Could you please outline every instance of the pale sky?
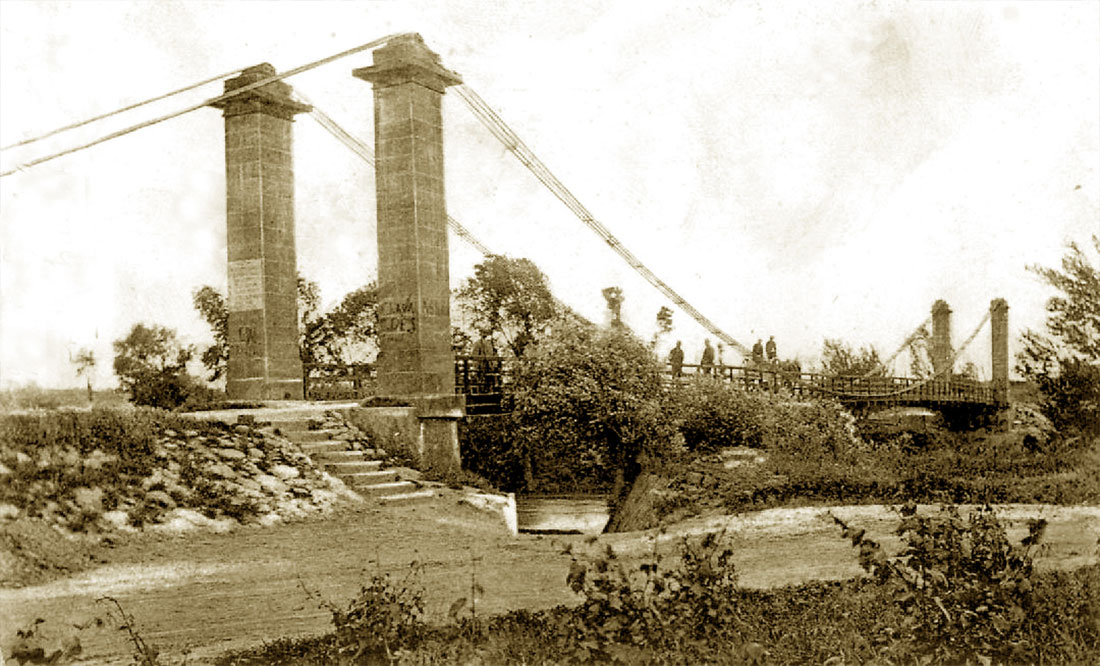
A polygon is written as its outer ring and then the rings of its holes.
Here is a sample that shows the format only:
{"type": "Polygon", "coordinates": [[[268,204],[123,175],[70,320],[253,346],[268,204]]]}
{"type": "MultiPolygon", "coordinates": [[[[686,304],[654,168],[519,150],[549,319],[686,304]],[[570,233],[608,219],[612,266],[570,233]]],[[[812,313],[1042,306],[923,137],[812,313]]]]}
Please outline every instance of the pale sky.
{"type": "MultiPolygon", "coordinates": [[[[961,342],[997,297],[1008,299],[1012,332],[1041,325],[1050,290],[1024,269],[1030,264],[1057,265],[1066,244],[1100,232],[1100,3],[1094,2],[766,2],[439,2],[22,2],[0,1],[0,146],[237,68],[270,61],[280,72],[395,32],[415,31],[496,110],[590,210],[640,259],[722,328],[746,345],[774,334],[781,354],[813,365],[827,336],[892,352],[941,297],[954,308],[954,341],[961,342]]],[[[0,180],[0,385],[77,386],[69,355],[91,346],[100,361],[95,384],[113,385],[111,343],[138,321],[168,325],[201,348],[210,334],[191,306],[191,292],[205,283],[226,290],[223,125],[219,111],[202,110],[0,180]]],[[[497,252],[531,258],[545,270],[558,297],[595,321],[603,317],[602,287],[622,286],[626,322],[647,338],[663,299],[560,204],[475,120],[456,95],[447,96],[444,109],[448,212],[497,252]]],[[[299,272],[319,283],[328,305],[376,276],[374,183],[371,169],[304,115],[294,123],[299,272]]],[[[372,144],[371,88],[349,72],[371,62],[366,52],[288,80],[348,130],[372,144]]],[[[218,84],[0,156],[3,169],[216,95],[218,84]]],[[[695,362],[708,334],[677,310],[675,334],[695,362]]],[[[452,235],[452,283],[457,286],[480,256],[452,235]]],[[[966,354],[989,376],[988,328],[966,354]]]]}

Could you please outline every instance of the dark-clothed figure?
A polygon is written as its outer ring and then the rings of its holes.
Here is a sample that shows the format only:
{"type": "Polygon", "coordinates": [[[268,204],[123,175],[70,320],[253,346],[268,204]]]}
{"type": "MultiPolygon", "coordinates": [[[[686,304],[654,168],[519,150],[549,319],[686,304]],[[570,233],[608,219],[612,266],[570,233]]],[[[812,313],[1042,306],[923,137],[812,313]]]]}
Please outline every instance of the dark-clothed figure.
{"type": "Polygon", "coordinates": [[[668,356],[668,360],[670,367],[671,373],[674,378],[679,378],[682,374],[682,368],[684,357],[684,353],[681,345],[681,341],[677,340],[675,347],[670,352],[668,356]]]}
{"type": "Polygon", "coordinates": [[[473,352],[478,378],[478,383],[483,393],[492,393],[496,387],[497,379],[499,374],[497,366],[496,352],[492,341],[491,332],[482,330],[480,339],[474,345],[473,352]]]}
{"type": "Polygon", "coordinates": [[[771,363],[775,363],[777,359],[777,349],[776,344],[774,340],[774,336],[770,336],[765,348],[766,350],[767,360],[771,363]]]}
{"type": "Polygon", "coordinates": [[[752,349],[752,359],[755,364],[759,364],[763,362],[764,358],[764,348],[762,342],[762,340],[758,339],[752,349]]]}
{"type": "Polygon", "coordinates": [[[709,339],[705,339],[704,348],[700,362],[701,371],[705,374],[711,374],[714,363],[715,355],[709,339]]]}

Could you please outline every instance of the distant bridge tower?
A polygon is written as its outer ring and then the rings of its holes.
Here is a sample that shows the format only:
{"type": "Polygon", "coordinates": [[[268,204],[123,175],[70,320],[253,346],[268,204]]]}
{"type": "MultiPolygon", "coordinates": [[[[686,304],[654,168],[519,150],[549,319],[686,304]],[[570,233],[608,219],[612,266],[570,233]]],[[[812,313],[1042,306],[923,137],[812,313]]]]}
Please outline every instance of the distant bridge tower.
{"type": "MultiPolygon", "coordinates": [[[[293,116],[311,108],[290,98],[291,86],[279,80],[212,105],[223,110],[225,126],[228,280],[228,341],[227,394],[230,399],[303,399],[303,385],[298,340],[292,139],[293,116]]],[[[275,67],[266,63],[247,68],[238,76],[225,82],[226,93],[276,75],[275,67]]]]}
{"type": "Polygon", "coordinates": [[[937,300],[932,306],[932,341],[931,358],[933,366],[934,375],[949,380],[951,371],[952,359],[951,330],[951,309],[944,300],[937,300]]]}
{"type": "Polygon", "coordinates": [[[991,301],[990,308],[990,317],[992,348],[991,358],[992,366],[992,384],[998,400],[1007,402],[1008,398],[1009,381],[1008,314],[1009,308],[1004,298],[998,298],[991,301]]]}

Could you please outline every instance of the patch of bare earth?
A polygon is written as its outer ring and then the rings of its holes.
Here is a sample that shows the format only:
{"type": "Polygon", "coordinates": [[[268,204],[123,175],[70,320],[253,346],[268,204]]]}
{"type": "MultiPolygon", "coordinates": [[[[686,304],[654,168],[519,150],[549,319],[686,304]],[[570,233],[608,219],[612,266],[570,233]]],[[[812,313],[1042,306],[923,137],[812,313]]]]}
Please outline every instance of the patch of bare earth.
{"type": "MultiPolygon", "coordinates": [[[[201,663],[221,651],[285,637],[324,633],[331,628],[330,617],[314,596],[318,594],[342,606],[375,573],[405,576],[417,561],[430,619],[442,620],[453,600],[468,595],[472,574],[485,591],[478,612],[495,613],[517,608],[540,609],[577,600],[564,583],[571,559],[561,551],[567,543],[580,550],[611,544],[624,555],[638,557],[669,552],[681,536],[719,530],[734,543],[740,580],[749,587],[768,587],[860,575],[855,552],[832,523],[828,512],[867,530],[889,549],[898,545],[891,535],[898,518],[891,508],[878,506],[778,509],[747,514],[693,519],[671,526],[663,534],[654,531],[604,535],[595,544],[580,536],[509,536],[500,519],[460,504],[455,493],[446,492],[427,503],[384,507],[365,505],[345,508],[327,517],[264,528],[242,528],[228,534],[193,534],[177,537],[138,535],[105,553],[106,565],[44,584],[0,591],[0,645],[10,645],[16,629],[42,616],[44,633],[82,623],[107,609],[95,599],[107,595],[117,598],[136,619],[141,636],[173,658],[189,654],[191,663],[201,663]]],[[[1046,548],[1039,561],[1041,567],[1074,567],[1096,561],[1100,507],[1007,506],[1000,510],[1014,539],[1023,536],[1026,518],[1040,516],[1050,521],[1046,548]]],[[[126,637],[114,626],[82,630],[85,663],[128,663],[126,637]]]]}

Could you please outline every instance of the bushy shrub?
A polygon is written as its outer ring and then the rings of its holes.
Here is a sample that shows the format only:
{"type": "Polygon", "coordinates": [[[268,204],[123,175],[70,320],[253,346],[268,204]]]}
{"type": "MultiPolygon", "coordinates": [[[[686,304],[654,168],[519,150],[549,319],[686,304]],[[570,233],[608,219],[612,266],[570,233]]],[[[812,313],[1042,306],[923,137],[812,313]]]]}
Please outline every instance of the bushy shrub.
{"type": "Polygon", "coordinates": [[[1041,406],[1043,412],[1059,430],[1068,433],[1079,433],[1089,437],[1100,438],[1100,365],[1070,358],[1060,360],[1060,370],[1057,375],[1050,373],[1038,373],[1033,377],[1043,398],[1041,406]]]}
{"type": "Polygon", "coordinates": [[[519,491],[526,487],[527,482],[524,476],[524,464],[513,444],[514,425],[511,414],[469,416],[459,422],[458,433],[463,465],[466,469],[483,477],[494,486],[508,492],[519,491]]]}
{"type": "Polygon", "coordinates": [[[517,454],[524,467],[528,490],[584,490],[609,489],[636,473],[637,458],[644,453],[656,455],[671,445],[674,429],[663,404],[662,367],[641,341],[622,329],[603,330],[562,321],[549,336],[527,350],[518,366],[514,386],[515,403],[513,435],[517,454]]]}
{"type": "Polygon", "coordinates": [[[790,450],[815,461],[822,457],[836,457],[862,447],[855,429],[855,419],[838,403],[831,401],[793,402],[790,395],[748,392],[723,380],[702,377],[694,381],[674,387],[671,393],[670,408],[675,415],[686,445],[690,450],[707,452],[730,446],[746,446],[778,451],[790,450]]]}
{"type": "Polygon", "coordinates": [[[686,447],[693,451],[713,451],[723,447],[739,446],[758,447],[763,446],[764,442],[768,403],[762,394],[752,394],[734,387],[724,380],[703,376],[689,383],[676,385],[671,395],[670,408],[677,417],[686,447]]]}
{"type": "Polygon", "coordinates": [[[836,519],[859,552],[860,563],[902,613],[880,621],[874,633],[885,638],[882,656],[904,663],[1043,663],[1088,651],[1095,656],[1100,643],[1100,628],[1095,621],[1100,605],[1100,591],[1095,576],[1071,587],[1073,598],[1056,602],[1047,595],[1037,597],[1033,557],[1047,524],[1041,519],[1030,520],[1028,534],[1018,546],[1009,542],[1004,528],[989,506],[976,510],[964,519],[956,508],[948,505],[937,515],[918,515],[912,501],[901,508],[902,520],[896,531],[903,541],[903,551],[892,559],[863,530],[853,528],[836,519]],[[1064,624],[1051,618],[1052,605],[1069,617],[1064,624]]]}

